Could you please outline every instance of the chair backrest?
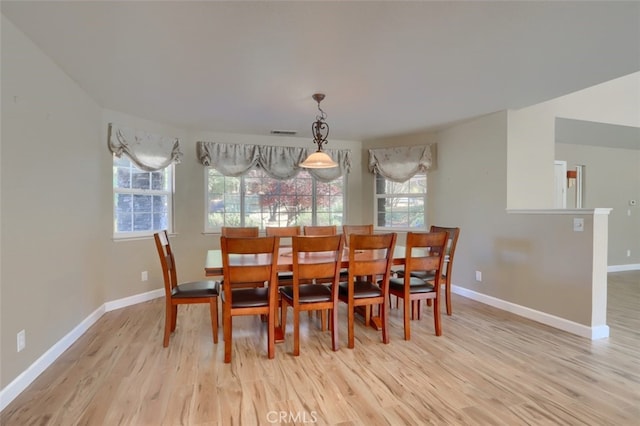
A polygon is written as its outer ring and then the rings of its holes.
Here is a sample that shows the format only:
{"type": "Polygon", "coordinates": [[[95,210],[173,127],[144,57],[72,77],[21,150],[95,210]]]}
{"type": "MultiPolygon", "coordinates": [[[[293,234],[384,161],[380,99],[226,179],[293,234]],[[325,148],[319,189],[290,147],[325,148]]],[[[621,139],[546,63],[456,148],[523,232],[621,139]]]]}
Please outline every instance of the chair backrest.
{"type": "Polygon", "coordinates": [[[291,237],[300,235],[300,226],[288,226],[282,227],[267,226],[265,229],[265,236],[291,237]]]}
{"type": "Polygon", "coordinates": [[[349,265],[348,270],[350,283],[354,281],[355,277],[366,276],[377,276],[382,275],[382,282],[387,283],[390,275],[397,235],[396,233],[374,234],[362,234],[352,233],[349,237],[349,265]]]}
{"type": "Polygon", "coordinates": [[[346,242],[350,242],[348,239],[351,234],[373,234],[373,224],[369,224],[365,225],[343,225],[343,233],[347,239],[346,242]]]}
{"type": "Polygon", "coordinates": [[[276,272],[279,246],[278,238],[272,236],[266,237],[234,237],[220,236],[220,243],[222,256],[224,285],[223,286],[225,300],[232,304],[232,287],[249,283],[268,282],[276,285],[269,285],[271,295],[276,298],[277,292],[277,276],[276,272]]]}
{"type": "Polygon", "coordinates": [[[342,257],[343,245],[343,239],[341,235],[323,235],[319,236],[297,236],[292,238],[292,259],[294,282],[294,286],[298,286],[301,280],[307,282],[313,279],[320,279],[324,283],[330,282],[324,278],[331,278],[336,292],[340,276],[340,265],[342,257]]]}
{"type": "Polygon", "coordinates": [[[328,225],[326,226],[304,226],[303,231],[304,235],[312,236],[329,235],[337,235],[337,225],[328,225]]]}
{"type": "Polygon", "coordinates": [[[438,291],[444,263],[445,256],[443,255],[447,242],[448,236],[447,232],[442,231],[440,232],[407,232],[405,245],[406,249],[404,271],[406,280],[411,279],[411,272],[419,271],[422,272],[429,272],[435,274],[435,279],[434,288],[438,291]]]}
{"type": "Polygon", "coordinates": [[[178,285],[177,278],[177,273],[175,263],[175,259],[172,251],[170,245],[167,231],[163,230],[154,234],[155,243],[162,267],[165,291],[166,298],[170,298],[172,294],[172,289],[178,285]]]}
{"type": "Polygon", "coordinates": [[[445,250],[445,268],[444,275],[450,277],[453,264],[453,261],[458,239],[460,231],[460,227],[444,227],[432,225],[430,228],[430,232],[447,232],[447,242],[445,250]]]}
{"type": "Polygon", "coordinates": [[[221,227],[221,235],[228,237],[259,237],[259,227],[221,227]]]}

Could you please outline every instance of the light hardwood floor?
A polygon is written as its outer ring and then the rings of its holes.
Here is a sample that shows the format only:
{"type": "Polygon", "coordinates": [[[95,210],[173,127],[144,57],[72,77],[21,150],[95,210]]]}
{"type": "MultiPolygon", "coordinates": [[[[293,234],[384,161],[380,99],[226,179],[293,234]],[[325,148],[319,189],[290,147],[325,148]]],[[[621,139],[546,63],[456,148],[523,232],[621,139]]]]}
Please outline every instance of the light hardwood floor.
{"type": "Polygon", "coordinates": [[[0,414],[1,425],[226,425],[285,424],[377,425],[426,424],[453,425],[640,425],[640,271],[609,274],[609,339],[590,341],[454,295],[454,317],[443,316],[443,336],[435,337],[430,309],[425,309],[422,320],[412,322],[412,341],[403,341],[401,310],[391,310],[391,344],[382,345],[379,333],[357,322],[355,350],[346,349],[346,313],[341,310],[340,351],[330,351],[330,336],[303,314],[300,357],[291,356],[291,339],[277,346],[275,360],[266,359],[266,329],[258,318],[234,318],[234,350],[232,364],[223,364],[223,343],[212,344],[207,306],[179,307],[178,327],[167,349],[162,348],[163,303],[161,299],[107,313],[0,414]]]}

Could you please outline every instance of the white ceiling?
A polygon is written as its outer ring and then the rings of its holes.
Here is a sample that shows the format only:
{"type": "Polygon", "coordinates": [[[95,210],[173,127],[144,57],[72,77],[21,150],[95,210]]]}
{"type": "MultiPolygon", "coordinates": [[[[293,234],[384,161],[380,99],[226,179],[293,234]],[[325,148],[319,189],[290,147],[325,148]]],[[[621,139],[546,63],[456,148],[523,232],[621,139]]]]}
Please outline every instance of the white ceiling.
{"type": "Polygon", "coordinates": [[[188,129],[266,135],[273,129],[298,131],[299,136],[308,137],[317,110],[311,94],[322,91],[328,97],[321,103],[331,127],[330,139],[360,140],[431,129],[441,125],[500,110],[528,106],[640,70],[640,2],[397,2],[268,2],[191,2],[143,1],[119,2],[1,1],[1,12],[30,38],[103,107],[188,129]]]}

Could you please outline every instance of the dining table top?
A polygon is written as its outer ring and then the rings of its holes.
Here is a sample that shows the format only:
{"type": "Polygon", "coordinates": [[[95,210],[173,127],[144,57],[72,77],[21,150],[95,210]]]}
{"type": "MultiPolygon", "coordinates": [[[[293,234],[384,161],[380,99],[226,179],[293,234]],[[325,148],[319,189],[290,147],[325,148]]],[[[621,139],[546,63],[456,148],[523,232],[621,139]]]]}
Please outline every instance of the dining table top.
{"type": "MultiPolygon", "coordinates": [[[[223,275],[222,254],[220,249],[211,249],[207,251],[205,263],[205,275],[209,277],[214,276],[219,276],[223,275]]],[[[279,249],[279,255],[277,263],[277,269],[279,272],[292,271],[293,267],[293,259],[291,246],[281,246],[279,249]]],[[[406,250],[405,246],[396,245],[394,249],[393,260],[393,265],[403,265],[405,262],[405,254],[406,250]]],[[[264,259],[267,254],[261,255],[259,254],[254,257],[248,256],[242,256],[242,262],[248,265],[260,263],[264,263],[264,259]],[[255,263],[251,260],[255,258],[255,263]]],[[[343,252],[341,267],[347,269],[349,262],[349,251],[346,247],[343,252]]],[[[317,263],[320,258],[316,255],[308,257],[303,257],[299,260],[304,262],[306,258],[311,263],[317,263]]],[[[381,257],[385,254],[380,251],[381,257]]],[[[356,251],[356,256],[359,254],[356,251]]]]}

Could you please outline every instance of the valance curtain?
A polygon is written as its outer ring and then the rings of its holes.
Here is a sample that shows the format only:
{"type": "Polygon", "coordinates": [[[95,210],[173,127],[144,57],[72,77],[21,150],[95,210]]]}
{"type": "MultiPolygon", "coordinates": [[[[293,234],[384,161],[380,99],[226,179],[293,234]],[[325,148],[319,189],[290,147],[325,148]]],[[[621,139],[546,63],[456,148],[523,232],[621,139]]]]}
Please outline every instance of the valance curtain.
{"type": "Polygon", "coordinates": [[[338,163],[338,167],[327,169],[304,169],[298,166],[310,154],[316,150],[303,148],[259,145],[231,144],[208,142],[197,142],[197,155],[201,164],[205,166],[211,166],[224,175],[237,177],[245,174],[254,167],[260,167],[271,177],[284,180],[295,177],[302,170],[306,170],[313,176],[323,182],[329,182],[349,172],[350,166],[350,150],[324,150],[338,163]]]}
{"type": "Polygon", "coordinates": [[[109,126],[109,150],[119,158],[124,152],[139,169],[147,171],[155,171],[163,169],[172,163],[179,163],[182,156],[178,139],[163,136],[125,127],[110,123],[109,126]]]}
{"type": "Polygon", "coordinates": [[[406,181],[418,173],[426,173],[432,165],[431,144],[424,146],[416,146],[373,149],[369,149],[369,171],[380,175],[393,181],[400,182],[406,181]]]}

